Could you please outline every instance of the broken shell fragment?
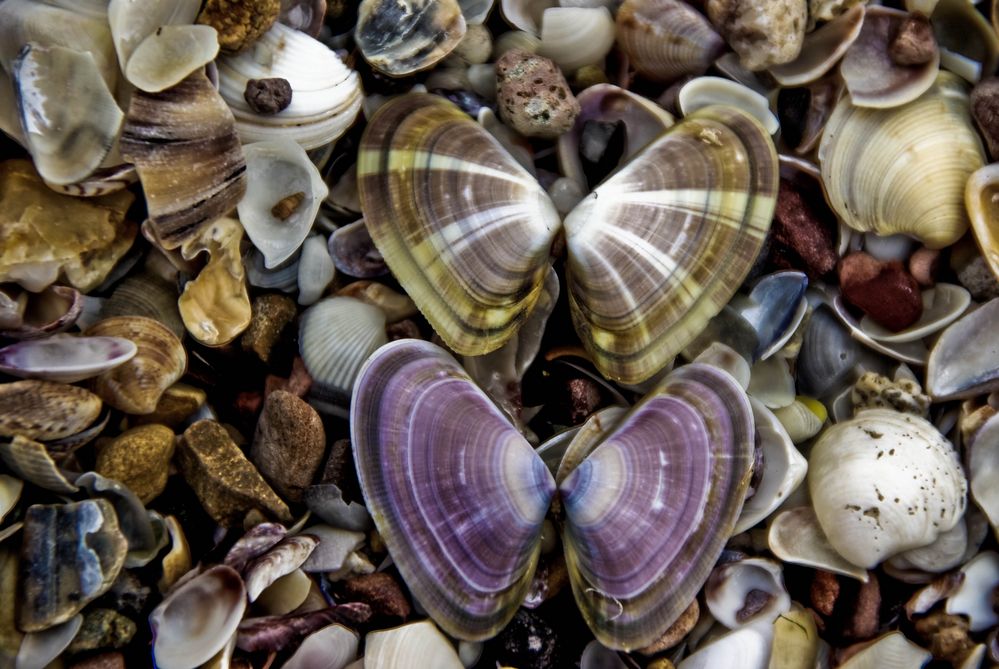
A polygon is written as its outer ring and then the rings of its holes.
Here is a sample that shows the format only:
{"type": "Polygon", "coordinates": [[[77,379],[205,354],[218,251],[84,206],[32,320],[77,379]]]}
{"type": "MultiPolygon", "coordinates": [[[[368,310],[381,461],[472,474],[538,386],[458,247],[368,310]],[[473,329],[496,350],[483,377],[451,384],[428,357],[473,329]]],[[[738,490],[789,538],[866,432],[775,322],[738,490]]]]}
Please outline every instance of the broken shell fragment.
{"type": "Polygon", "coordinates": [[[255,601],[265,589],[278,579],[298,569],[309,557],[319,542],[318,538],[307,535],[299,535],[284,539],[262,556],[255,559],[245,568],[245,580],[247,595],[250,602],[255,601]]]}
{"type": "Polygon", "coordinates": [[[968,470],[970,474],[970,487],[973,499],[985,513],[995,531],[999,528],[999,418],[993,416],[976,432],[967,447],[968,455],[968,470]]]}
{"type": "Polygon", "coordinates": [[[71,383],[96,376],[131,359],[138,352],[135,344],[129,340],[117,337],[79,337],[58,335],[45,339],[31,340],[11,345],[0,349],[0,371],[21,378],[34,378],[65,383],[71,383]]]}
{"type": "Polygon", "coordinates": [[[774,555],[784,561],[851,577],[865,583],[869,577],[867,571],[847,561],[832,547],[824,534],[813,509],[809,506],[801,506],[777,513],[770,523],[767,539],[768,546],[774,555]]]}
{"type": "Polygon", "coordinates": [[[969,618],[971,631],[978,632],[988,629],[999,623],[999,617],[994,608],[994,593],[999,584],[999,555],[993,551],[984,551],[976,556],[961,569],[963,579],[956,589],[947,599],[946,610],[947,614],[963,614],[969,618]]]}
{"type": "Polygon", "coordinates": [[[141,90],[150,93],[158,93],[179,83],[192,73],[214,60],[219,51],[218,34],[213,27],[202,25],[163,25],[144,39],[133,51],[123,71],[129,82],[141,90]]]}
{"type": "Polygon", "coordinates": [[[0,436],[11,437],[18,435],[31,439],[52,440],[70,436],[79,432],[93,423],[99,416],[102,404],[100,397],[80,387],[38,380],[24,380],[0,385],[0,436]]]}
{"type": "Polygon", "coordinates": [[[358,18],[354,34],[357,43],[366,61],[374,68],[391,76],[404,76],[431,67],[445,57],[458,45],[466,31],[466,23],[457,0],[362,0],[358,9],[358,18]]]}
{"type": "Polygon", "coordinates": [[[23,489],[24,483],[21,479],[5,474],[0,474],[0,523],[4,518],[17,504],[23,489]]]}
{"type": "Polygon", "coordinates": [[[0,442],[0,459],[7,468],[25,482],[31,483],[43,489],[62,494],[71,494],[78,491],[77,486],[71,483],[59,469],[44,445],[17,434],[10,442],[0,442]]]}
{"type": "Polygon", "coordinates": [[[776,134],[780,127],[779,121],[769,108],[769,103],[763,95],[740,83],[720,77],[702,76],[687,82],[679,91],[677,99],[681,111],[686,117],[709,105],[725,105],[737,108],[753,116],[771,135],[776,134]]]}
{"type": "Polygon", "coordinates": [[[769,623],[790,610],[791,599],[784,586],[782,565],[774,561],[760,558],[749,558],[723,563],[713,570],[705,586],[705,601],[712,615],[730,630],[764,621],[769,623]]]}
{"type": "Polygon", "coordinates": [[[999,279],[999,234],[994,228],[993,222],[999,218],[999,164],[991,164],[977,170],[968,179],[965,192],[965,202],[973,233],[984,258],[993,274],[999,279]]]}
{"type": "Polygon", "coordinates": [[[616,17],[616,34],[618,45],[629,57],[631,65],[642,75],[655,81],[670,82],[683,76],[703,74],[725,50],[725,43],[702,14],[686,3],[675,0],[626,0],[618,10],[616,17]]]}
{"type": "Polygon", "coordinates": [[[999,386],[999,352],[992,342],[992,334],[999,325],[999,299],[993,299],[956,321],[943,332],[934,345],[927,362],[926,391],[937,401],[968,397],[989,392],[999,386]]]}
{"type": "Polygon", "coordinates": [[[844,663],[839,665],[840,669],[910,669],[924,666],[931,658],[930,652],[912,643],[901,632],[895,631],[881,637],[872,644],[859,652],[844,663]]]}
{"type": "MultiPolygon", "coordinates": [[[[359,638],[357,633],[340,624],[332,624],[309,635],[284,665],[285,669],[343,669],[357,657],[359,638]]],[[[412,662],[417,661],[422,662],[431,660],[422,655],[407,654],[404,661],[412,662]]],[[[377,662],[374,657],[365,657],[365,664],[377,662]]],[[[368,656],[372,655],[369,645],[368,656]]]]}
{"type": "Polygon", "coordinates": [[[364,669],[392,669],[408,664],[418,657],[420,665],[439,669],[465,669],[457,653],[451,644],[431,621],[421,621],[390,629],[370,632],[365,639],[364,669]]]}
{"type": "Polygon", "coordinates": [[[220,565],[211,568],[176,588],[150,614],[149,621],[153,634],[153,656],[159,669],[193,669],[206,662],[222,649],[234,634],[246,608],[246,592],[240,575],[230,567],[220,565]]]}

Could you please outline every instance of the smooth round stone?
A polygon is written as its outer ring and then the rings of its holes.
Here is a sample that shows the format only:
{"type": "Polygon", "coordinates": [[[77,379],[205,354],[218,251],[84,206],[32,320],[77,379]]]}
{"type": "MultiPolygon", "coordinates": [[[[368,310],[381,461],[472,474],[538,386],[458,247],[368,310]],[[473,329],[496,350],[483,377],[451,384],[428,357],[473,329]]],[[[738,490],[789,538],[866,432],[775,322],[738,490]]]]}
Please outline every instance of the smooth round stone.
{"type": "Polygon", "coordinates": [[[325,434],[321,419],[318,414],[310,405],[291,393],[279,390],[268,395],[259,418],[249,458],[280,495],[295,502],[301,501],[304,489],[311,484],[321,464],[325,450],[325,434]]]}
{"type": "Polygon", "coordinates": [[[118,481],[130,489],[145,504],[157,497],[166,486],[169,470],[169,464],[174,452],[175,436],[172,430],[163,425],[151,424],[132,428],[115,438],[98,452],[95,471],[104,477],[118,481]]]}

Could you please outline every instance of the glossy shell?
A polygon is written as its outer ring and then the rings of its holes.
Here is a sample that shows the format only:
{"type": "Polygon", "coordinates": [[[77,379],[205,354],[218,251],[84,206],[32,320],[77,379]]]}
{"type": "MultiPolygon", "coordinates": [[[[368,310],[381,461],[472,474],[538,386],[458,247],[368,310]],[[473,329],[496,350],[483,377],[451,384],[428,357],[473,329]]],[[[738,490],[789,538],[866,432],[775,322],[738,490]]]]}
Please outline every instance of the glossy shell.
{"type": "Polygon", "coordinates": [[[358,20],[355,30],[355,39],[365,59],[376,69],[391,76],[403,76],[431,67],[446,56],[458,45],[466,31],[466,23],[457,0],[362,0],[358,9],[358,20]]]}
{"type": "Polygon", "coordinates": [[[926,390],[936,401],[970,397],[988,392],[999,387],[999,352],[993,342],[993,334],[999,326],[999,299],[993,299],[951,324],[938,338],[930,354],[927,365],[926,390]]]}
{"type": "Polygon", "coordinates": [[[65,383],[71,383],[95,376],[126,362],[134,356],[137,349],[132,341],[114,337],[82,337],[54,336],[46,339],[26,341],[0,349],[0,371],[22,378],[36,378],[65,383]]]}

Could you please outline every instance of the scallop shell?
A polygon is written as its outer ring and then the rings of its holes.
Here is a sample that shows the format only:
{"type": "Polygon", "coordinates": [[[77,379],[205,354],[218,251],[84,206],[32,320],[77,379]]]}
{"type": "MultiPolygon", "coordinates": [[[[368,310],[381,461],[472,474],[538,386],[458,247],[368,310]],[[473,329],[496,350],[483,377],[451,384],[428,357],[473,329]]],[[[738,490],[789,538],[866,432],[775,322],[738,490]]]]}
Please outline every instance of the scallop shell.
{"type": "Polygon", "coordinates": [[[199,229],[225,214],[242,198],[246,190],[245,163],[231,113],[204,73],[196,72],[175,86],[159,93],[137,91],[133,94],[120,141],[122,156],[136,165],[146,198],[150,222],[160,243],[167,249],[174,249],[198,233],[199,229]]]}
{"type": "Polygon", "coordinates": [[[98,396],[80,387],[40,380],[24,380],[0,385],[0,436],[13,437],[17,435],[30,439],[58,439],[78,433],[94,422],[100,414],[102,403],[98,396]]]}
{"type": "Polygon", "coordinates": [[[404,76],[431,67],[453,51],[465,34],[466,23],[457,0],[362,0],[358,9],[358,18],[354,34],[357,43],[365,59],[374,68],[391,76],[404,76]]]}
{"type": "Polygon", "coordinates": [[[541,42],[537,54],[551,59],[566,73],[573,73],[583,66],[600,64],[615,42],[615,23],[607,7],[590,8],[574,7],[554,7],[544,10],[541,29],[541,42]]]}
{"type": "Polygon", "coordinates": [[[628,55],[630,64],[643,76],[655,81],[670,82],[684,76],[703,74],[725,50],[725,42],[713,28],[705,16],[686,3],[675,0],[625,0],[616,14],[616,34],[619,47],[628,55]]]}
{"type": "Polygon", "coordinates": [[[901,107],[881,110],[855,108],[846,97],[838,103],[826,127],[819,150],[822,178],[829,202],[839,217],[853,229],[886,235],[901,233],[914,235],[930,248],[941,248],[953,243],[964,234],[968,224],[964,203],[965,184],[972,173],[984,164],[985,157],[981,141],[970,121],[968,95],[965,85],[951,73],[940,72],[934,85],[918,99],[901,107]],[[930,172],[935,176],[931,181],[925,178],[930,172]]]}
{"type": "Polygon", "coordinates": [[[126,362],[134,356],[137,350],[131,341],[114,337],[88,337],[54,336],[46,339],[32,340],[0,348],[0,371],[21,378],[35,378],[65,383],[71,383],[95,376],[126,362]]]}
{"type": "Polygon", "coordinates": [[[362,94],[358,74],[347,67],[334,52],[318,41],[280,23],[276,23],[245,53],[218,58],[219,90],[236,119],[236,128],[244,143],[286,138],[292,139],[308,150],[325,145],[339,138],[352,124],[361,108],[362,94]],[[284,78],[292,87],[292,100],[288,107],[276,114],[262,115],[253,111],[243,97],[248,79],[284,78]]]}
{"type": "Polygon", "coordinates": [[[103,320],[89,328],[85,334],[92,336],[115,336],[131,340],[138,348],[136,355],[127,362],[97,377],[94,382],[94,389],[108,404],[124,412],[134,414],[149,414],[155,410],[160,397],[167,388],[180,379],[186,370],[187,358],[183,344],[164,325],[152,319],[134,316],[123,316],[103,320]]]}

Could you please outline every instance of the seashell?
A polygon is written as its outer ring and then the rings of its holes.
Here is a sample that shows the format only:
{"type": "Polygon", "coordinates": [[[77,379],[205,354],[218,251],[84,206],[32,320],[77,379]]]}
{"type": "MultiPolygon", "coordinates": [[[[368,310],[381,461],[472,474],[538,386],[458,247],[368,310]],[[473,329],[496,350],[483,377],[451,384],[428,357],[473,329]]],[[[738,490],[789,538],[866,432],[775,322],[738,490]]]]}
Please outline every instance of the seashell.
{"type": "Polygon", "coordinates": [[[919,339],[907,342],[885,342],[872,338],[861,326],[861,322],[855,318],[846,306],[842,296],[837,295],[832,302],[832,309],[836,316],[847,328],[852,338],[877,352],[905,363],[921,366],[925,365],[929,352],[924,343],[919,339]]]}
{"type": "Polygon", "coordinates": [[[288,260],[299,248],[310,230],[328,190],[317,169],[301,146],[289,138],[253,143],[244,147],[247,169],[247,192],[237,206],[240,220],[254,246],[263,253],[266,268],[271,269],[288,260]]]}
{"type": "Polygon", "coordinates": [[[770,524],[767,538],[768,546],[773,554],[783,561],[847,576],[866,583],[869,577],[866,569],[860,568],[844,559],[832,546],[825,535],[811,506],[801,506],[777,513],[770,524]]]}
{"type": "Polygon", "coordinates": [[[322,28],[325,24],[325,19],[327,8],[325,0],[281,0],[281,12],[279,20],[284,24],[294,29],[305,33],[314,38],[318,38],[322,28]]]}
{"type": "Polygon", "coordinates": [[[485,23],[488,16],[492,10],[496,0],[457,0],[467,25],[476,25],[485,23]]]}
{"type": "Polygon", "coordinates": [[[62,275],[71,286],[84,292],[92,290],[102,283],[116,263],[128,250],[135,238],[136,226],[125,220],[125,214],[135,197],[130,192],[124,191],[101,197],[84,199],[56,193],[46,185],[28,160],[15,159],[0,162],[0,233],[6,241],[0,248],[0,282],[15,282],[31,292],[43,291],[62,275]],[[65,220],[74,220],[75,226],[65,226],[65,220]]]}
{"type": "Polygon", "coordinates": [[[336,527],[356,531],[368,531],[371,527],[371,519],[366,508],[357,502],[347,502],[344,498],[342,490],[334,483],[312,485],[305,489],[302,501],[313,514],[323,521],[336,527]]]}
{"type": "Polygon", "coordinates": [[[365,59],[374,69],[394,77],[405,76],[433,66],[453,51],[465,35],[466,23],[457,0],[441,0],[433,3],[428,0],[362,0],[358,10],[358,19],[354,33],[355,40],[365,59]]]}
{"type": "Polygon", "coordinates": [[[760,401],[769,409],[777,409],[788,406],[795,401],[795,383],[787,363],[782,357],[772,357],[756,363],[752,368],[750,381],[747,391],[751,396],[760,401]]]}
{"type": "Polygon", "coordinates": [[[992,417],[981,426],[966,446],[970,488],[973,499],[986,515],[993,528],[999,528],[999,419],[992,417]]]}
{"type": "Polygon", "coordinates": [[[307,535],[298,535],[283,539],[266,553],[250,562],[245,569],[245,583],[248,598],[250,602],[254,602],[264,590],[278,579],[298,569],[309,557],[319,542],[318,538],[307,535]]]}
{"type": "Polygon", "coordinates": [[[415,305],[408,296],[395,291],[384,284],[362,280],[353,282],[338,291],[336,296],[351,297],[379,308],[384,312],[388,323],[396,323],[416,316],[418,311],[415,305]]]}
{"type": "Polygon", "coordinates": [[[269,290],[279,290],[286,293],[291,293],[297,289],[299,254],[295,254],[285,262],[272,269],[266,269],[263,253],[252,247],[243,255],[243,262],[249,284],[253,286],[269,290]]]}
{"type": "Polygon", "coordinates": [[[32,667],[45,667],[55,660],[67,649],[82,627],[84,619],[83,615],[77,614],[65,622],[41,631],[25,634],[18,650],[16,662],[13,666],[17,669],[28,669],[32,667]]]}
{"type": "Polygon", "coordinates": [[[928,545],[906,551],[898,554],[889,560],[887,565],[898,572],[907,571],[919,571],[932,574],[941,573],[960,565],[963,560],[969,543],[967,527],[963,519],[950,530],[940,533],[934,541],[928,545]]]}
{"type": "Polygon", "coordinates": [[[176,286],[151,273],[143,272],[128,276],[115,286],[113,293],[102,305],[99,314],[100,320],[118,316],[141,316],[151,318],[160,322],[179,338],[183,337],[186,330],[177,306],[179,295],[176,286]]]}
{"type": "Polygon", "coordinates": [[[150,93],[158,93],[179,83],[215,59],[219,51],[218,33],[215,28],[205,25],[163,25],[147,36],[133,51],[124,70],[126,79],[140,90],[150,93]]]}
{"type": "Polygon", "coordinates": [[[689,5],[678,0],[625,0],[616,14],[616,35],[619,47],[627,54],[630,64],[643,76],[654,81],[670,82],[685,76],[701,76],[725,50],[725,43],[702,14],[689,5]]]}
{"type": "Polygon", "coordinates": [[[822,77],[832,69],[857,38],[864,23],[865,9],[864,4],[858,4],[839,16],[806,35],[799,56],[791,62],[771,67],[768,71],[780,85],[786,87],[799,86],[810,83],[822,77]]]}
{"type": "Polygon", "coordinates": [[[0,523],[10,511],[16,507],[22,491],[24,483],[21,479],[4,474],[0,474],[0,523]]]}
{"type": "Polygon", "coordinates": [[[237,647],[247,652],[277,652],[294,643],[303,637],[331,623],[335,622],[355,627],[365,623],[372,615],[371,607],[366,603],[352,602],[300,614],[295,613],[284,616],[270,616],[249,618],[239,624],[237,647]]]}
{"type": "Polygon", "coordinates": [[[736,296],[730,303],[747,322],[756,330],[759,344],[753,354],[754,359],[764,360],[773,355],[785,345],[802,321],[807,310],[807,302],[804,298],[808,283],[807,275],[797,271],[785,271],[767,275],[754,286],[747,299],[736,296]]]}
{"type": "Polygon", "coordinates": [[[308,599],[313,587],[313,580],[300,569],[298,569],[278,579],[261,593],[254,604],[255,608],[265,615],[286,615],[296,610],[308,599]]]}
{"type": "Polygon", "coordinates": [[[616,425],[627,410],[624,406],[610,406],[599,410],[590,415],[582,425],[571,427],[554,435],[539,446],[535,451],[555,477],[556,483],[560,483],[607,435],[616,425]]]}
{"type": "Polygon", "coordinates": [[[23,531],[21,584],[19,597],[18,626],[24,632],[38,632],[68,620],[79,613],[85,606],[108,590],[124,565],[127,543],[120,531],[113,508],[105,499],[95,499],[74,503],[51,505],[32,505],[27,509],[23,531]]]}
{"type": "Polygon", "coordinates": [[[993,551],[984,551],[976,556],[960,570],[963,579],[956,589],[947,599],[946,612],[951,615],[962,614],[969,618],[971,632],[980,632],[996,625],[999,619],[993,605],[993,593],[999,585],[999,555],[993,551]]]}
{"type": "Polygon", "coordinates": [[[999,198],[997,198],[997,187],[999,187],[999,167],[988,165],[975,171],[967,181],[965,192],[965,203],[971,224],[972,231],[984,258],[993,274],[999,279],[999,236],[992,228],[991,224],[999,214],[999,198]]]}
{"type": "Polygon", "coordinates": [[[766,669],[770,652],[772,630],[766,626],[747,626],[727,633],[701,647],[676,665],[678,669],[712,669],[716,667],[725,666],[734,658],[738,658],[738,667],[745,669],[766,669]]]}
{"type": "Polygon", "coordinates": [[[774,414],[757,400],[750,398],[755,423],[756,441],[763,454],[763,467],[762,476],[753,495],[746,501],[733,531],[735,535],[746,531],[770,516],[804,480],[808,468],[807,461],[795,447],[789,436],[774,414]]]}
{"type": "Polygon", "coordinates": [[[729,105],[752,115],[771,135],[776,134],[780,127],[779,121],[769,108],[769,103],[765,97],[753,90],[739,83],[719,77],[702,76],[691,80],[682,86],[678,94],[678,104],[685,117],[699,110],[712,105],[729,105]]]}
{"type": "Polygon", "coordinates": [[[304,531],[316,538],[319,545],[311,553],[302,565],[302,570],[307,573],[320,572],[336,572],[344,569],[364,543],[366,537],[363,533],[351,531],[326,525],[312,525],[304,531]]]}
{"type": "Polygon", "coordinates": [[[137,349],[132,341],[114,337],[79,337],[57,335],[46,339],[32,340],[10,345],[0,349],[0,371],[21,378],[33,378],[66,383],[71,383],[95,376],[126,362],[136,354],[137,349]]]}
{"type": "Polygon", "coordinates": [[[529,142],[521,135],[511,127],[501,122],[489,107],[483,107],[478,111],[477,119],[480,125],[499,142],[502,147],[525,169],[533,176],[537,176],[534,164],[534,152],[529,142]]]}
{"type": "MultiPolygon", "coordinates": [[[[541,526],[557,485],[544,464],[491,401],[441,349],[420,340],[401,340],[384,346],[369,359],[358,378],[351,407],[352,440],[360,482],[374,520],[411,592],[439,625],[458,636],[471,640],[491,637],[511,619],[529,587],[541,547],[541,526]],[[441,517],[462,532],[444,537],[431,533],[441,517]],[[476,512],[462,503],[472,489],[487,513],[476,512]],[[400,461],[412,463],[406,472],[386,464],[400,461]],[[515,490],[495,482],[517,481],[515,490]],[[432,554],[419,547],[434,546],[432,554]]],[[[655,641],[683,610],[703,583],[733,527],[749,480],[753,422],[745,395],[729,375],[704,365],[691,365],[674,371],[656,391],[632,409],[612,433],[557,486],[567,519],[562,538],[576,601],[599,641],[610,648],[641,648],[655,641]],[[703,492],[691,492],[691,473],[667,466],[680,460],[704,471],[703,492]],[[680,548],[667,550],[647,542],[651,525],[664,528],[659,536],[680,548]],[[632,486],[613,483],[629,476],[643,477],[632,486]],[[646,444],[663,444],[663,449],[642,447],[646,444]]]]}
{"type": "MultiPolygon", "coordinates": [[[[536,53],[540,45],[540,40],[538,36],[541,12],[539,11],[537,21],[533,24],[534,28],[529,32],[522,30],[514,30],[503,33],[494,40],[492,56],[493,60],[497,60],[508,51],[516,49],[530,53],[536,53]]],[[[530,4],[541,6],[541,10],[555,5],[547,0],[530,4]]],[[[495,90],[495,81],[492,86],[495,90]]],[[[493,74],[495,75],[495,68],[493,74]]]]}
{"type": "Polygon", "coordinates": [[[102,404],[98,396],[80,387],[40,380],[24,380],[0,385],[0,436],[11,437],[19,435],[25,438],[48,440],[67,437],[83,430],[98,418],[102,404]]]}
{"type": "Polygon", "coordinates": [[[848,381],[855,369],[869,355],[862,345],[850,337],[849,331],[841,325],[828,307],[822,305],[815,309],[808,322],[804,334],[802,345],[796,363],[796,375],[799,391],[814,397],[823,397],[848,381]]]}
{"type": "Polygon", "coordinates": [[[287,529],[279,523],[263,522],[251,528],[239,539],[235,543],[224,558],[224,564],[231,567],[237,571],[243,572],[248,564],[254,559],[264,554],[283,539],[287,534],[287,529]]]}
{"type": "Polygon", "coordinates": [[[187,363],[186,352],[180,340],[163,325],[153,319],[136,316],[122,316],[103,320],[90,327],[85,333],[90,336],[114,336],[131,340],[137,346],[138,352],[129,361],[97,377],[94,382],[94,391],[110,405],[129,414],[148,414],[153,412],[163,392],[184,375],[187,363]]]}
{"type": "Polygon", "coordinates": [[[771,623],[790,610],[791,599],[784,586],[782,565],[774,561],[760,558],[747,558],[722,564],[712,571],[705,586],[705,601],[712,615],[730,630],[763,622],[771,623]]]}
{"type": "Polygon", "coordinates": [[[844,557],[857,566],[871,568],[898,553],[932,543],[940,533],[951,530],[965,512],[967,483],[953,447],[931,423],[917,416],[884,409],[871,409],[860,412],[854,419],[835,424],[826,430],[812,448],[809,460],[809,487],[817,517],[832,546],[844,557]]]}
{"type": "Polygon", "coordinates": [[[303,244],[300,258],[298,283],[299,293],[298,304],[308,307],[318,301],[334,278],[335,274],[335,266],[328,250],[327,240],[320,235],[314,235],[306,239],[303,244]]]}
{"type": "Polygon", "coordinates": [[[885,110],[862,109],[851,105],[848,99],[839,101],[826,127],[819,150],[822,178],[829,203],[841,219],[853,229],[885,235],[903,233],[914,235],[930,248],[941,248],[955,242],[967,229],[967,215],[963,206],[965,184],[971,174],[984,164],[984,154],[980,140],[969,120],[968,96],[964,84],[953,75],[942,71],[931,88],[917,100],[901,107],[885,110]],[[934,175],[933,183],[927,183],[925,176],[930,170],[934,175]]]}
{"type": "Polygon", "coordinates": [[[840,68],[841,75],[845,81],[853,106],[869,108],[885,108],[896,107],[911,102],[933,87],[936,80],[940,61],[939,51],[927,63],[920,65],[897,65],[889,52],[889,45],[908,15],[906,12],[882,7],[870,7],[865,12],[859,34],[844,56],[840,68]]]}
{"type": "Polygon", "coordinates": [[[0,459],[10,471],[23,480],[46,490],[62,494],[72,494],[78,491],[77,486],[70,482],[59,469],[43,444],[16,434],[10,442],[0,442],[0,459]]]}
{"type": "Polygon", "coordinates": [[[949,325],[963,314],[971,302],[971,294],[961,286],[943,283],[939,283],[932,287],[922,291],[923,312],[919,320],[901,331],[893,332],[872,321],[867,315],[860,320],[860,328],[873,339],[882,342],[890,343],[914,341],[931,335],[949,325]]]}
{"type": "Polygon", "coordinates": [[[845,662],[839,665],[840,669],[910,669],[924,666],[931,658],[930,652],[912,643],[901,632],[895,631],[882,636],[873,643],[851,657],[845,662]]]}
{"type": "Polygon", "coordinates": [[[147,512],[142,503],[132,491],[117,481],[104,477],[91,470],[77,477],[75,483],[89,493],[93,497],[101,497],[109,501],[113,506],[120,530],[125,537],[128,545],[125,568],[133,568],[145,566],[166,546],[169,536],[165,521],[156,512],[147,512]]]}
{"type": "Polygon", "coordinates": [[[120,141],[122,157],[136,165],[146,198],[150,224],[164,249],[175,249],[197,234],[200,228],[224,215],[240,201],[246,191],[245,162],[233,122],[233,116],[204,73],[195,72],[178,84],[159,93],[133,92],[120,141]]]}
{"type": "Polygon", "coordinates": [[[989,392],[999,387],[999,361],[996,348],[991,343],[991,333],[999,316],[999,299],[993,299],[951,324],[938,338],[930,354],[927,364],[926,391],[936,401],[970,397],[989,392]]]}
{"type": "MultiPolygon", "coordinates": [[[[539,36],[544,11],[549,8],[559,6],[558,0],[500,0],[501,15],[507,23],[522,32],[534,36],[539,36]]],[[[502,52],[509,49],[498,50],[500,45],[497,41],[497,51],[494,51],[494,55],[497,59],[502,52]]]]}
{"type": "Polygon", "coordinates": [[[949,69],[958,73],[958,68],[953,66],[952,60],[959,58],[970,62],[972,71],[965,78],[976,84],[982,75],[989,76],[994,73],[999,65],[999,37],[993,27],[971,4],[954,0],[939,0],[929,14],[934,33],[941,52],[941,62],[949,69]]]}
{"type": "MultiPolygon", "coordinates": [[[[753,353],[758,347],[758,336],[752,325],[730,306],[726,305],[718,314],[709,321],[707,325],[682,352],[683,357],[688,360],[693,360],[702,352],[715,343],[723,343],[736,352],[747,361],[753,358],[753,353]]],[[[744,380],[748,387],[748,375],[744,380]]]]}
{"type": "Polygon", "coordinates": [[[723,370],[731,375],[744,390],[749,387],[751,376],[751,367],[744,357],[726,344],[719,342],[713,342],[692,361],[711,365],[723,370]]]}
{"type": "Polygon", "coordinates": [[[773,412],[775,416],[781,424],[794,444],[799,444],[809,439],[817,434],[824,424],[827,414],[825,407],[814,399],[798,396],[792,404],[778,409],[773,412]]]}
{"type": "MultiPolygon", "coordinates": [[[[357,633],[342,625],[332,624],[309,635],[283,666],[287,669],[344,669],[357,655],[359,640],[357,633]]],[[[408,655],[407,661],[418,662],[424,659],[417,655],[408,655]]]]}
{"type": "Polygon", "coordinates": [[[191,261],[203,252],[209,254],[209,260],[194,279],[187,282],[177,304],[180,315],[188,332],[200,343],[209,346],[221,346],[229,343],[249,326],[252,310],[245,282],[245,275],[240,252],[243,229],[235,219],[220,218],[200,229],[196,236],[190,237],[181,246],[183,258],[191,261]]]}
{"type": "Polygon", "coordinates": [[[675,123],[672,115],[642,96],[610,84],[598,84],[587,88],[577,95],[581,110],[573,128],[558,137],[558,159],[562,174],[576,182],[580,187],[588,190],[588,183],[580,156],[580,142],[587,122],[608,123],[622,123],[624,127],[624,144],[621,161],[626,162],[675,123]]]}
{"type": "Polygon", "coordinates": [[[236,630],[246,608],[246,592],[239,574],[230,567],[218,565],[183,583],[168,594],[149,616],[149,622],[153,635],[153,656],[158,669],[191,669],[207,661],[225,646],[236,630]]]}
{"type": "Polygon", "coordinates": [[[337,270],[353,277],[362,278],[373,278],[389,273],[382,257],[374,245],[363,219],[351,223],[340,227],[332,233],[329,239],[329,253],[332,258],[337,270]]]}
{"type": "MultiPolygon", "coordinates": [[[[121,71],[128,77],[127,66],[134,51],[150,36],[162,27],[173,26],[186,26],[194,23],[202,3],[197,0],[159,0],[155,2],[137,3],[127,0],[110,0],[107,4],[107,19],[121,71]]],[[[133,85],[139,85],[130,80],[133,85]]]]}
{"type": "Polygon", "coordinates": [[[908,236],[903,234],[884,236],[868,232],[863,235],[863,251],[881,261],[897,261],[905,263],[912,254],[917,244],[915,240],[908,236]]]}
{"type": "Polygon", "coordinates": [[[13,65],[12,75],[24,135],[36,169],[45,180],[57,184],[70,184],[84,180],[98,168],[113,146],[124,117],[105,81],[92,54],[56,46],[47,47],[30,42],[23,47],[13,65]],[[65,104],[65,100],[73,100],[75,104],[65,104]]]}
{"type": "Polygon", "coordinates": [[[573,73],[583,66],[600,64],[615,42],[615,24],[610,12],[606,7],[589,8],[561,6],[544,9],[541,26],[541,42],[537,53],[553,60],[566,73],[573,73]]]}
{"type": "Polygon", "coordinates": [[[192,564],[192,560],[189,546],[182,528],[176,517],[167,515],[164,521],[169,535],[170,549],[163,558],[161,564],[162,575],[157,584],[160,593],[166,595],[184,574],[190,571],[192,564]]]}
{"type": "Polygon", "coordinates": [[[579,664],[580,669],[628,669],[628,665],[625,664],[617,653],[603,646],[597,641],[594,640],[587,644],[583,651],[579,664]]]}
{"type": "Polygon", "coordinates": [[[462,664],[453,646],[430,621],[421,621],[394,628],[367,633],[365,640],[364,669],[390,669],[412,663],[437,669],[464,669],[462,664]]]}

